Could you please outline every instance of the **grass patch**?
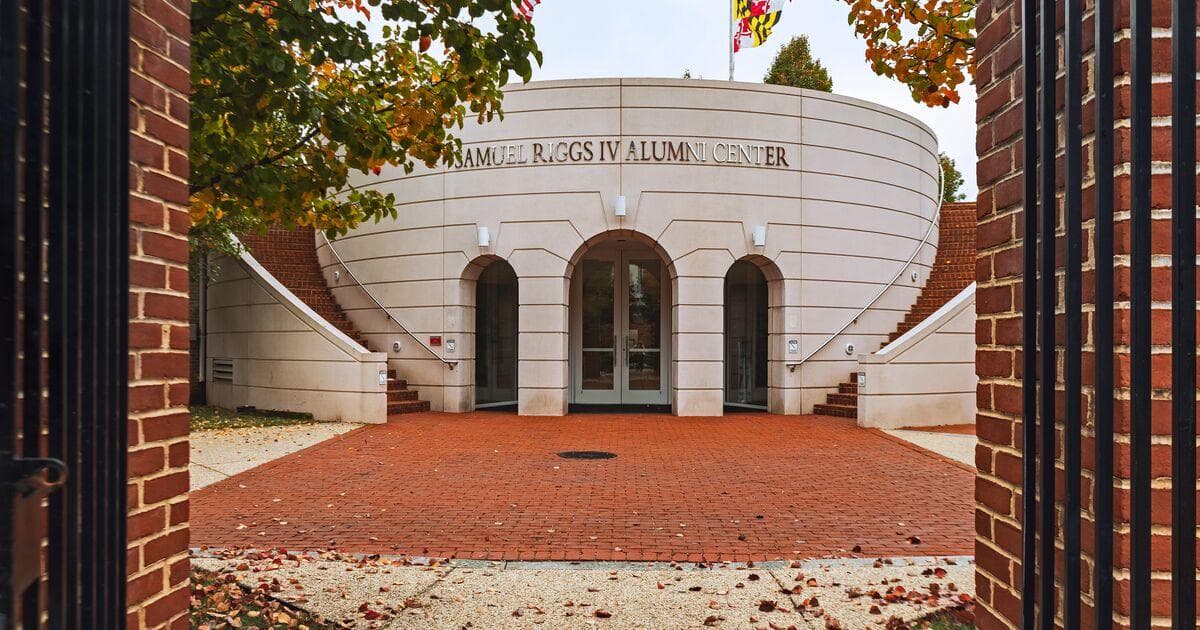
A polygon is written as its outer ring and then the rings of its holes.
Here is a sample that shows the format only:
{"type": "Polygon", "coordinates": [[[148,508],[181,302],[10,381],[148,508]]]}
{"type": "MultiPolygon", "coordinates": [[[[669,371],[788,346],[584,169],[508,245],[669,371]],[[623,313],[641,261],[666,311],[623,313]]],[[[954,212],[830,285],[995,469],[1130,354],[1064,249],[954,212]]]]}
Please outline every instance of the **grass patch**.
{"type": "Polygon", "coordinates": [[[974,616],[972,612],[963,608],[951,608],[933,613],[908,624],[901,623],[897,624],[888,624],[887,628],[894,630],[972,630],[976,627],[973,622],[974,616]]]}
{"type": "Polygon", "coordinates": [[[260,588],[248,589],[231,580],[232,574],[226,576],[194,568],[191,577],[190,627],[199,630],[222,630],[236,628],[260,628],[283,629],[304,628],[313,629],[336,628],[340,626],[321,617],[285,604],[271,596],[272,585],[264,583],[260,588]]]}
{"type": "Polygon", "coordinates": [[[921,626],[933,630],[971,630],[975,628],[974,624],[963,623],[955,619],[949,615],[935,615],[924,622],[929,625],[921,626]]]}
{"type": "Polygon", "coordinates": [[[212,406],[194,406],[189,408],[190,414],[190,431],[286,426],[316,423],[311,414],[263,410],[252,410],[234,411],[212,406]]]}

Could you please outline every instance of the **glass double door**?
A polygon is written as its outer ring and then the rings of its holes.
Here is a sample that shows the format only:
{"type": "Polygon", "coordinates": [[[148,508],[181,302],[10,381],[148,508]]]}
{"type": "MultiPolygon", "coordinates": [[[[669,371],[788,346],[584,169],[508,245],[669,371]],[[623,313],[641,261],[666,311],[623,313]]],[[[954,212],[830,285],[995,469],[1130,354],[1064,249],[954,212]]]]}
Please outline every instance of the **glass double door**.
{"type": "Polygon", "coordinates": [[[613,249],[591,252],[581,261],[573,288],[573,381],[575,402],[586,404],[664,404],[669,402],[666,373],[668,338],[666,312],[665,274],[661,260],[649,249],[625,250],[613,249]]]}

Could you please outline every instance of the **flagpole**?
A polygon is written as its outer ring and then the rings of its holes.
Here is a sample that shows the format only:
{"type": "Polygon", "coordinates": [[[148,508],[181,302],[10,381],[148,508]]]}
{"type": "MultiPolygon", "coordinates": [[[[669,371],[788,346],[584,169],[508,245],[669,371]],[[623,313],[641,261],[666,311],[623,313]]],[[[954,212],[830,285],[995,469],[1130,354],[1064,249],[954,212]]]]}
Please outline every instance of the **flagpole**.
{"type": "Polygon", "coordinates": [[[729,0],[730,13],[728,26],[729,36],[727,42],[729,57],[729,80],[734,82],[734,24],[736,20],[736,16],[734,12],[734,7],[737,0],[729,0]]]}

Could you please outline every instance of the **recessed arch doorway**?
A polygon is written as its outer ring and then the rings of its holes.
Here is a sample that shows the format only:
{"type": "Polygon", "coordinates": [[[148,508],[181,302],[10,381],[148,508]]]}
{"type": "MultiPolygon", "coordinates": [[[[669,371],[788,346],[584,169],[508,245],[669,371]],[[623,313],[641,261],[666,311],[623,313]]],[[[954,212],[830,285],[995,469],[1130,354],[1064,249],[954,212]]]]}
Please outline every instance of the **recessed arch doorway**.
{"type": "Polygon", "coordinates": [[[726,274],[724,292],[725,303],[724,312],[725,349],[724,402],[730,406],[766,409],[768,405],[768,283],[763,271],[749,260],[739,260],[734,263],[726,274]]]}
{"type": "Polygon", "coordinates": [[[571,282],[570,317],[570,346],[571,402],[581,404],[664,405],[670,403],[671,329],[670,325],[671,281],[668,263],[651,244],[636,236],[618,233],[591,244],[576,263],[571,282]]]}
{"type": "Polygon", "coordinates": [[[498,259],[490,262],[476,280],[475,312],[475,408],[515,405],[518,398],[518,358],[517,351],[518,329],[518,281],[516,273],[508,262],[498,259]]]}

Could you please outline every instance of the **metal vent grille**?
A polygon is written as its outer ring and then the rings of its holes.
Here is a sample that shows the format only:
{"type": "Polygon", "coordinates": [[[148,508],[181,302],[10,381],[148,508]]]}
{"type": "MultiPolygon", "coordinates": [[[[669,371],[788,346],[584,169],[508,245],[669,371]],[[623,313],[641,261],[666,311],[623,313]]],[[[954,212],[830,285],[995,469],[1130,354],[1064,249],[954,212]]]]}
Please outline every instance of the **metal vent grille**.
{"type": "Polygon", "coordinates": [[[234,379],[234,371],[233,360],[229,359],[212,359],[211,378],[214,382],[225,382],[232,383],[234,379]]]}

